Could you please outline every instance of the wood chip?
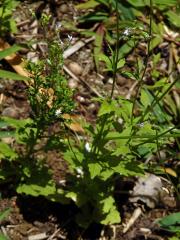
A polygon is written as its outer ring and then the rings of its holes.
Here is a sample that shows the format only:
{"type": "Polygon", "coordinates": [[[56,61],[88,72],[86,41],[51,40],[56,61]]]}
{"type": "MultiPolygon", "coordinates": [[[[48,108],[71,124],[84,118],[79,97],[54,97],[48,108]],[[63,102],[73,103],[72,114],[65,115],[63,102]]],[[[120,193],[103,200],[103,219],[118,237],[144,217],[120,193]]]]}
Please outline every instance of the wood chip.
{"type": "Polygon", "coordinates": [[[28,240],[40,240],[47,239],[47,237],[46,233],[39,233],[41,234],[32,235],[28,237],[28,240]]]}
{"type": "Polygon", "coordinates": [[[142,209],[139,207],[135,209],[132,216],[129,220],[125,227],[124,226],[123,233],[126,233],[129,229],[135,222],[139,217],[142,213],[142,209]]]}
{"type": "Polygon", "coordinates": [[[77,42],[72,46],[68,48],[68,49],[64,51],[63,55],[64,59],[66,59],[70,56],[76,52],[88,43],[94,40],[95,39],[94,35],[93,37],[87,39],[83,41],[81,41],[81,40],[77,42]]]}

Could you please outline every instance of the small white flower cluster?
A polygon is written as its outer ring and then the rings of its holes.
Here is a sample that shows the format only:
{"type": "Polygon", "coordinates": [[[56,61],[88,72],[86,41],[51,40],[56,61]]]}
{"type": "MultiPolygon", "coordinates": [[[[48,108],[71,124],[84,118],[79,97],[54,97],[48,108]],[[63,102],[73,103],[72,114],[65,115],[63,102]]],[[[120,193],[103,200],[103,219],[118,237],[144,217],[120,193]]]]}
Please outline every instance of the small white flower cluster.
{"type": "Polygon", "coordinates": [[[60,31],[61,26],[62,28],[62,23],[61,22],[57,22],[55,25],[55,29],[56,31],[60,31]]]}
{"type": "Polygon", "coordinates": [[[88,153],[89,151],[90,153],[91,149],[90,145],[87,141],[85,145],[85,149],[88,153]]]}
{"type": "Polygon", "coordinates": [[[138,127],[142,128],[143,126],[144,128],[144,123],[143,122],[138,124],[137,123],[138,127]]]}
{"type": "Polygon", "coordinates": [[[131,29],[130,28],[126,28],[122,34],[125,36],[129,36],[131,33],[131,29]]]}
{"type": "MultiPolygon", "coordinates": [[[[59,34],[60,30],[62,26],[62,23],[61,22],[57,22],[55,25],[55,29],[58,34],[59,34]]],[[[71,42],[73,40],[73,36],[68,34],[67,36],[68,38],[68,42],[71,42]]],[[[58,36],[60,43],[62,46],[64,44],[60,38],[60,36],[58,36]]]]}
{"type": "Polygon", "coordinates": [[[79,178],[84,176],[84,173],[81,167],[79,167],[75,170],[77,171],[77,176],[76,174],[77,178],[79,178]]]}
{"type": "Polygon", "coordinates": [[[68,33],[68,40],[70,43],[73,39],[72,35],[69,35],[68,33]]]}
{"type": "Polygon", "coordinates": [[[55,115],[57,117],[58,117],[62,114],[62,110],[60,108],[56,110],[55,115]]]}

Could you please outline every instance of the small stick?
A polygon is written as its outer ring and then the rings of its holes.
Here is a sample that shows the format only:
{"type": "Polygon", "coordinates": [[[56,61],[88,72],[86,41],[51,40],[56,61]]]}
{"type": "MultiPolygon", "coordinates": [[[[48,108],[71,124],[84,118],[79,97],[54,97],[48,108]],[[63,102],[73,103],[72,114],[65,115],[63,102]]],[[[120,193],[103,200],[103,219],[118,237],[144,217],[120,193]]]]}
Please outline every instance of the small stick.
{"type": "Polygon", "coordinates": [[[139,217],[142,213],[142,209],[139,207],[135,209],[132,216],[129,220],[125,227],[124,226],[123,233],[126,233],[129,229],[135,222],[139,217]]]}
{"type": "Polygon", "coordinates": [[[94,35],[93,37],[87,39],[83,41],[81,40],[77,41],[73,46],[64,51],[63,56],[64,59],[66,59],[70,56],[76,52],[88,43],[94,40],[95,39],[94,35]]]}
{"type": "Polygon", "coordinates": [[[91,92],[92,92],[97,96],[102,98],[102,95],[98,92],[97,91],[97,90],[91,87],[84,79],[80,78],[78,78],[75,74],[70,71],[68,67],[64,65],[63,68],[72,78],[79,82],[82,82],[85,86],[89,88],[91,92]]]}
{"type": "Polygon", "coordinates": [[[126,100],[127,98],[129,100],[131,97],[133,91],[138,84],[138,80],[137,82],[136,80],[129,90],[126,96],[126,100]]]}
{"type": "Polygon", "coordinates": [[[41,234],[32,235],[28,237],[28,240],[42,240],[47,239],[47,237],[46,233],[39,233],[41,234]]]}
{"type": "Polygon", "coordinates": [[[63,236],[63,235],[59,233],[60,231],[60,229],[59,229],[55,230],[55,232],[46,240],[53,240],[54,238],[54,236],[55,238],[58,232],[58,236],[59,237],[62,239],[66,239],[66,236],[63,236]]]}

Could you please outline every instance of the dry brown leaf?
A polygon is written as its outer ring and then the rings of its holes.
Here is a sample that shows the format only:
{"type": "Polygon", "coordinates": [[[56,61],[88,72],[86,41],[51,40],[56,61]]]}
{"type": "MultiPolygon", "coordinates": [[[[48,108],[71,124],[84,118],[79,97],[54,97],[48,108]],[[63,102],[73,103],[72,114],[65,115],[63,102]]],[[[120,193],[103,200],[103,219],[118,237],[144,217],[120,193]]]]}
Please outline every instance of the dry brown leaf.
{"type": "Polygon", "coordinates": [[[79,123],[81,119],[80,118],[78,115],[75,115],[63,114],[63,118],[67,120],[71,120],[71,121],[70,123],[66,123],[66,126],[71,129],[71,130],[75,132],[84,133],[84,130],[80,124],[81,123],[79,123]]]}
{"type": "MultiPolygon", "coordinates": [[[[17,54],[14,53],[10,55],[5,57],[4,59],[8,62],[15,71],[19,74],[26,77],[29,77],[30,75],[27,70],[24,69],[24,65],[22,60],[20,56],[17,54]]],[[[6,42],[0,38],[0,51],[2,51],[6,49],[12,47],[9,45],[10,44],[6,42]]]]}

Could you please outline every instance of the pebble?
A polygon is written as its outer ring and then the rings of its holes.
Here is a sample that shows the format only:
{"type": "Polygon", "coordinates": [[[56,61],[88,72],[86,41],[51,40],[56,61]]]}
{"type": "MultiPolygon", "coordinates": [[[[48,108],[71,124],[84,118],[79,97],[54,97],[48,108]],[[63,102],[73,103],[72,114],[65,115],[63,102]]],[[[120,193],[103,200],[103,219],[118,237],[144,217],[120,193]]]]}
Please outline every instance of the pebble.
{"type": "Polygon", "coordinates": [[[75,62],[71,62],[70,64],[69,62],[69,67],[70,71],[71,71],[76,75],[81,75],[83,71],[82,67],[77,63],[75,62]]]}
{"type": "Polygon", "coordinates": [[[95,103],[91,103],[88,108],[90,110],[95,110],[97,108],[95,103]]]}
{"type": "Polygon", "coordinates": [[[81,96],[77,96],[77,101],[79,101],[81,103],[85,103],[85,98],[81,96]]]}
{"type": "Polygon", "coordinates": [[[68,85],[71,89],[76,89],[78,87],[78,83],[75,79],[71,78],[70,80],[69,78],[68,85]]]}
{"type": "Polygon", "coordinates": [[[61,6],[60,4],[59,11],[62,13],[67,13],[68,11],[68,6],[66,4],[62,4],[61,6]]]}
{"type": "Polygon", "coordinates": [[[4,116],[8,117],[15,118],[17,119],[19,116],[19,111],[18,113],[17,108],[13,107],[8,107],[3,110],[1,115],[4,116]]]}

